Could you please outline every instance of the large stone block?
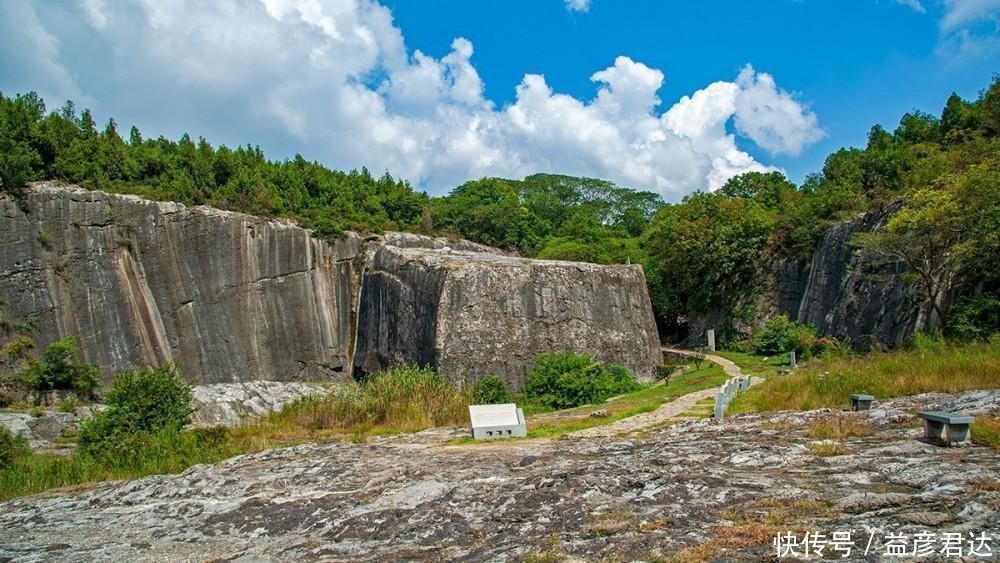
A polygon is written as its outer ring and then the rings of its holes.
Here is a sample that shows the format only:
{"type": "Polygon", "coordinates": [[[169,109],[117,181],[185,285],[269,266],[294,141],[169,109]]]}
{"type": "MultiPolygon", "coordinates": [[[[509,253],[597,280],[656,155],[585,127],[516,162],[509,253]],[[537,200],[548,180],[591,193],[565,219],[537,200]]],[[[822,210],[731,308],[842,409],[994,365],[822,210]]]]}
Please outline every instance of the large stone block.
{"type": "Polygon", "coordinates": [[[642,378],[650,378],[661,361],[658,337],[642,269],[635,265],[604,266],[584,263],[532,260],[487,253],[449,249],[382,247],[376,250],[363,280],[359,316],[360,320],[355,367],[370,373],[396,363],[411,362],[431,366],[443,375],[456,379],[477,379],[488,374],[499,376],[518,389],[538,354],[555,351],[591,352],[600,362],[624,364],[642,378]]]}

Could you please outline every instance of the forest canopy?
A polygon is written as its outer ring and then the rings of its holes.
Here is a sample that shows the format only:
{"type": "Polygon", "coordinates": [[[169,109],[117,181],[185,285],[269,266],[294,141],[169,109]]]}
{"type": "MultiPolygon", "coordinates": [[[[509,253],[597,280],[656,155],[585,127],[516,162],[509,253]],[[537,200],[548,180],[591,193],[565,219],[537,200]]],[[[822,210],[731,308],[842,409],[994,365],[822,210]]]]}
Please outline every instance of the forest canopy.
{"type": "Polygon", "coordinates": [[[777,258],[805,258],[812,254],[829,225],[890,204],[900,206],[882,232],[858,238],[855,244],[906,266],[911,282],[935,307],[938,324],[962,336],[982,337],[1000,329],[1000,82],[997,78],[975,101],[949,96],[939,116],[917,111],[905,114],[892,132],[874,125],[864,148],[844,148],[828,156],[822,169],[797,186],[778,172],[737,175],[715,192],[697,191],[676,204],[665,204],[657,194],[621,187],[604,180],[539,173],[522,179],[482,178],[466,182],[442,197],[431,197],[387,173],[376,178],[367,170],[335,171],[297,155],[288,160],[268,160],[257,145],[229,148],[184,135],[178,140],[145,138],[135,126],[124,139],[114,119],[99,128],[89,110],[78,111],[71,101],[51,113],[35,93],[0,98],[0,189],[17,197],[28,181],[59,180],[92,188],[296,220],[321,236],[336,237],[346,230],[369,232],[398,230],[463,237],[532,257],[608,263],[640,263],[644,266],[658,320],[666,328],[682,326],[686,313],[730,306],[735,297],[753,291],[765,264],[777,258]]]}

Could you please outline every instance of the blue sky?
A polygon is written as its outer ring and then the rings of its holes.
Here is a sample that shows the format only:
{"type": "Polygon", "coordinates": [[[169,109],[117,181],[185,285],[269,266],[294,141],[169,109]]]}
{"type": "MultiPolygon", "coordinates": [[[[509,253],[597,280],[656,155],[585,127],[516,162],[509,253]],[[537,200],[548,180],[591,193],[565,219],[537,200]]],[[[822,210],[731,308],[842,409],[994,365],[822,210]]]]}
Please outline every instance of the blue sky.
{"type": "Polygon", "coordinates": [[[68,97],[94,110],[100,121],[114,116],[123,128],[135,123],[147,134],[175,138],[184,132],[224,144],[258,143],[273,159],[299,154],[336,168],[366,167],[404,177],[430,193],[441,194],[467,179],[490,175],[517,177],[540,171],[603,177],[631,187],[654,190],[673,201],[697,189],[715,188],[734,174],[750,170],[784,169],[795,182],[821,167],[826,155],[842,146],[861,145],[872,123],[893,128],[902,114],[915,108],[937,114],[952,90],[972,99],[1000,69],[1000,0],[919,0],[708,2],[634,2],[603,0],[542,0],[461,2],[438,0],[219,0],[209,3],[179,0],[5,0],[0,6],[0,90],[7,94],[36,89],[54,108],[68,97]]]}

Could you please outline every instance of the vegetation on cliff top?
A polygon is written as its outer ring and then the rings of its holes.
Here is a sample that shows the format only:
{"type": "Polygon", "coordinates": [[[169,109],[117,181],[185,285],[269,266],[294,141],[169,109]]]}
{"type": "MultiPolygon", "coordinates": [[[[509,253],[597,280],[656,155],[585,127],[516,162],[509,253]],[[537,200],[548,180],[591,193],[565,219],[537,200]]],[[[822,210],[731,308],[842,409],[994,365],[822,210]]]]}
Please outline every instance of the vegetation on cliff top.
{"type": "Polygon", "coordinates": [[[778,172],[746,174],[732,178],[716,192],[696,192],[677,204],[665,205],[656,194],[625,189],[603,180],[540,174],[517,180],[486,178],[466,182],[444,197],[433,198],[388,175],[376,178],[366,171],[337,172],[298,156],[284,161],[268,161],[258,147],[213,147],[207,140],[146,138],[133,126],[125,140],[112,119],[100,130],[89,110],[78,111],[71,102],[50,114],[35,93],[0,98],[0,190],[16,193],[27,180],[57,179],[90,187],[252,213],[294,218],[321,235],[334,236],[346,229],[377,232],[388,229],[461,236],[477,242],[518,250],[524,256],[609,263],[641,263],[645,268],[656,315],[667,330],[682,326],[688,311],[731,310],[752,300],[764,264],[777,257],[801,257],[812,253],[828,225],[901,200],[902,208],[881,234],[859,238],[857,242],[889,260],[905,263],[915,287],[935,305],[934,323],[961,337],[984,338],[1000,329],[1000,123],[1000,80],[996,79],[976,101],[950,96],[939,117],[917,111],[904,115],[894,132],[873,126],[865,148],[842,149],[828,156],[822,170],[797,187],[778,172]]]}

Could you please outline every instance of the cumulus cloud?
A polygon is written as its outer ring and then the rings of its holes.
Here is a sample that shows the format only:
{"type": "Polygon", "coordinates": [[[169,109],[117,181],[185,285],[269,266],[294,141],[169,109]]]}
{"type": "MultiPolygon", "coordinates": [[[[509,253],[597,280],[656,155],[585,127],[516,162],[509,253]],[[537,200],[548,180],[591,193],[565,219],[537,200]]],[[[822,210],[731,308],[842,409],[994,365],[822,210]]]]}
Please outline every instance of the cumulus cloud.
{"type": "Polygon", "coordinates": [[[906,6],[919,13],[925,13],[926,9],[919,0],[895,0],[897,4],[906,6]]]}
{"type": "Polygon", "coordinates": [[[135,121],[146,133],[176,136],[185,131],[231,145],[258,141],[273,157],[300,153],[334,167],[388,171],[439,194],[470,178],[492,175],[516,177],[541,171],[601,177],[632,187],[656,190],[672,200],[697,189],[718,187],[734,174],[774,169],[754,158],[741,144],[752,142],[771,154],[795,154],[824,135],[815,116],[797,97],[779,87],[772,76],[746,66],[732,80],[715,82],[664,108],[659,97],[665,73],[623,55],[591,75],[596,93],[587,100],[557,92],[541,74],[526,74],[516,88],[514,101],[500,108],[484,96],[484,84],[473,63],[474,45],[465,38],[455,38],[447,55],[437,59],[418,50],[410,53],[388,9],[372,0],[220,0],[208,3],[180,0],[85,1],[40,10],[28,0],[4,2],[6,26],[17,33],[18,47],[0,50],[0,90],[9,91],[40,90],[51,103],[71,98],[93,104],[99,115],[116,116],[123,124],[135,121]],[[58,25],[74,20],[88,23],[86,30],[58,25]]]}
{"type": "Polygon", "coordinates": [[[566,9],[570,11],[587,12],[590,8],[591,0],[565,0],[566,9]]]}

